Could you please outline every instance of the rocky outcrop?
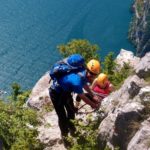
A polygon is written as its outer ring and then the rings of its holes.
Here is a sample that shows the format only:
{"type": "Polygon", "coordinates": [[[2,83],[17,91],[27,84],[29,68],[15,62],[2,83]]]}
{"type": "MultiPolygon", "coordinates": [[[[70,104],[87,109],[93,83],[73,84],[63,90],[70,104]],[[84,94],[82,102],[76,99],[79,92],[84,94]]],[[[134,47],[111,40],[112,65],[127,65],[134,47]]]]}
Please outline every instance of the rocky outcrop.
{"type": "Polygon", "coordinates": [[[137,85],[136,86],[141,88],[142,87],[143,87],[145,83],[143,79],[141,79],[136,75],[132,76],[131,76],[126,79],[124,83],[120,89],[112,93],[106,98],[103,100],[102,105],[102,109],[104,109],[107,114],[112,111],[113,111],[118,107],[116,106],[121,107],[128,103],[128,101],[131,102],[135,101],[133,99],[133,97],[138,94],[136,93],[139,92],[139,89],[137,89],[135,90],[132,86],[133,83],[137,85]]]}
{"type": "Polygon", "coordinates": [[[126,49],[121,49],[120,52],[116,58],[116,63],[120,65],[120,67],[123,67],[124,63],[128,63],[130,66],[134,68],[139,62],[140,60],[140,58],[135,56],[133,52],[125,50],[126,49]]]}
{"type": "Polygon", "coordinates": [[[50,82],[49,84],[50,78],[48,71],[47,73],[44,74],[46,75],[43,75],[33,88],[29,98],[27,102],[27,105],[38,110],[42,109],[43,106],[49,104],[47,105],[51,104],[51,101],[49,97],[49,92],[48,90],[50,86],[50,82]]]}
{"type": "Polygon", "coordinates": [[[138,56],[144,56],[146,52],[149,52],[150,50],[150,0],[135,0],[133,7],[135,13],[129,30],[129,37],[136,47],[138,56]]]}
{"type": "Polygon", "coordinates": [[[61,138],[60,129],[59,131],[58,124],[58,119],[55,111],[54,110],[51,112],[44,113],[40,119],[42,123],[42,125],[38,128],[39,134],[38,139],[39,137],[40,141],[46,145],[46,148],[43,150],[66,150],[66,149],[63,144],[61,138]]]}
{"type": "Polygon", "coordinates": [[[136,65],[135,69],[136,73],[140,78],[144,78],[149,77],[150,73],[150,53],[148,53],[145,55],[146,56],[141,59],[140,63],[137,64],[139,65],[136,65]]]}
{"type": "Polygon", "coordinates": [[[111,94],[106,98],[104,100],[102,103],[101,109],[105,112],[106,116],[100,124],[99,129],[99,133],[98,137],[99,141],[99,146],[100,150],[104,150],[107,146],[108,147],[113,150],[117,147],[118,147],[122,150],[138,150],[140,149],[145,150],[150,149],[149,138],[150,132],[149,119],[145,119],[150,116],[150,83],[143,80],[147,77],[150,77],[149,67],[149,63],[147,60],[150,54],[149,52],[146,56],[141,59],[139,63],[135,66],[134,67],[135,72],[136,70],[136,74],[128,77],[124,82],[120,89],[116,91],[111,94]],[[143,73],[142,75],[140,74],[143,73]]]}
{"type": "Polygon", "coordinates": [[[149,150],[150,148],[150,126],[149,128],[150,124],[150,118],[148,118],[148,119],[141,123],[141,127],[140,128],[134,136],[128,145],[127,150],[149,150]]]}
{"type": "Polygon", "coordinates": [[[144,114],[144,110],[145,106],[141,103],[143,102],[143,98],[147,96],[143,93],[142,94],[146,96],[142,97],[141,98],[141,91],[144,91],[142,87],[143,85],[144,87],[144,83],[140,84],[140,79],[136,76],[133,77],[129,77],[122,86],[120,90],[113,93],[102,102],[102,105],[101,110],[102,108],[106,114],[107,112],[107,117],[102,121],[99,127],[99,144],[100,142],[99,148],[100,146],[102,150],[106,147],[106,145],[110,147],[111,148],[120,147],[121,149],[122,150],[126,150],[127,148],[128,143],[131,139],[131,138],[135,133],[137,129],[140,125],[139,125],[143,118],[142,117],[143,112],[144,114]],[[136,90],[131,88],[133,82],[141,89],[135,89],[138,91],[134,92],[136,90]],[[133,93],[137,93],[133,95],[132,93],[133,93]],[[110,103],[109,104],[109,105],[106,104],[110,103]]]}

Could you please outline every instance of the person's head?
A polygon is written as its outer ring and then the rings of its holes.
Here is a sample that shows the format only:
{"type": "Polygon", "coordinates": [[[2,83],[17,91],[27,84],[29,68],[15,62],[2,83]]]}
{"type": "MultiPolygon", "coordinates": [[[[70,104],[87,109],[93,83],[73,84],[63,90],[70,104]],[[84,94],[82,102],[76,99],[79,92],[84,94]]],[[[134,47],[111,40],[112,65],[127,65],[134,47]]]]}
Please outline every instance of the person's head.
{"type": "Polygon", "coordinates": [[[92,82],[100,72],[101,67],[100,66],[100,62],[97,60],[94,59],[90,60],[87,64],[87,77],[90,82],[92,82]]]}
{"type": "Polygon", "coordinates": [[[97,84],[102,87],[105,87],[107,82],[108,82],[108,78],[107,74],[102,73],[101,72],[97,78],[97,84]]]}

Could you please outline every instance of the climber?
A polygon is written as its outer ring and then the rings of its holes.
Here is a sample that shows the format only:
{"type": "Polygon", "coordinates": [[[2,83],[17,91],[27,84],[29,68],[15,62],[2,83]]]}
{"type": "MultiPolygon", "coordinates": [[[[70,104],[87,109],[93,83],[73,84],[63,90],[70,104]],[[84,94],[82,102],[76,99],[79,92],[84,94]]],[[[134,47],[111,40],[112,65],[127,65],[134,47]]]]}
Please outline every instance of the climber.
{"type": "MultiPolygon", "coordinates": [[[[91,86],[91,88],[93,92],[93,94],[97,95],[99,98],[98,102],[99,104],[100,107],[101,102],[103,99],[103,98],[107,97],[110,93],[111,92],[113,91],[113,86],[108,79],[108,78],[107,74],[102,73],[101,72],[98,76],[93,82],[91,86]]],[[[78,108],[79,108],[80,102],[81,101],[80,97],[77,96],[76,100],[76,104],[75,107],[78,108]]],[[[93,101],[93,98],[87,93],[85,93],[86,96],[93,101]]]]}
{"type": "Polygon", "coordinates": [[[107,74],[102,73],[100,74],[99,75],[94,81],[92,84],[91,88],[95,93],[96,94],[100,96],[102,98],[104,98],[110,94],[110,92],[112,92],[114,88],[112,84],[108,79],[108,78],[107,74]]]}
{"type": "MultiPolygon", "coordinates": [[[[73,135],[75,133],[76,129],[71,120],[75,119],[75,113],[73,101],[72,92],[77,93],[82,100],[93,108],[97,108],[98,107],[97,103],[92,102],[89,98],[85,96],[83,92],[83,88],[92,96],[95,101],[99,98],[98,97],[93,95],[93,94],[87,83],[93,81],[95,78],[100,72],[100,64],[98,60],[92,59],[87,63],[87,67],[84,66],[86,65],[82,65],[85,67],[79,68],[81,69],[72,70],[69,72],[60,76],[59,78],[54,78],[51,86],[49,90],[50,97],[54,106],[54,108],[58,116],[58,121],[61,132],[62,140],[63,138],[64,143],[64,145],[66,141],[64,140],[66,136],[67,136],[69,132],[73,135]]],[[[74,66],[78,64],[74,61],[82,59],[84,58],[80,55],[78,54],[74,54],[64,60],[66,61],[67,59],[67,64],[74,66]]],[[[61,68],[64,72],[65,69],[62,69],[63,65],[61,63],[61,68]]],[[[57,68],[59,68],[57,64],[53,66],[57,66],[57,68]]],[[[83,63],[85,61],[79,61],[83,63]]],[[[64,67],[67,68],[67,66],[64,67]]]]}

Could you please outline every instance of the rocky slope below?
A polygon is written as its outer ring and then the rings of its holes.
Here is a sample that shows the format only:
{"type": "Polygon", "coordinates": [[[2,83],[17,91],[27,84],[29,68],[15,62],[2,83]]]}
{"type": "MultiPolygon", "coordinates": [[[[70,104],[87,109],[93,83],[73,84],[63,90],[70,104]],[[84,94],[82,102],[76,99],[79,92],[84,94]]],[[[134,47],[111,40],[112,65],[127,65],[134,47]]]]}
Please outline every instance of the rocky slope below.
{"type": "MultiPolygon", "coordinates": [[[[113,150],[118,147],[122,150],[150,150],[150,53],[148,53],[141,59],[134,56],[132,52],[128,51],[122,50],[118,56],[117,59],[118,62],[123,61],[127,62],[131,65],[135,72],[127,78],[124,82],[120,89],[113,92],[108,97],[104,99],[100,108],[98,112],[103,112],[103,120],[100,122],[98,130],[98,135],[99,150],[103,150],[107,148],[113,150]]],[[[29,106],[37,109],[39,113],[42,124],[38,129],[39,131],[39,139],[48,146],[44,150],[59,150],[66,149],[62,144],[60,136],[60,132],[57,121],[57,117],[54,111],[50,112],[43,111],[43,106],[48,105],[52,106],[49,98],[48,91],[49,83],[48,85],[49,77],[47,72],[33,88],[32,93],[28,102],[29,106]]],[[[87,107],[83,107],[80,111],[82,112],[91,111],[91,115],[94,121],[99,115],[97,112],[92,112],[91,108],[87,107]]],[[[82,113],[82,115],[78,114],[75,119],[82,119],[86,124],[86,113],[82,113]]]]}
{"type": "Polygon", "coordinates": [[[133,20],[130,27],[129,33],[129,37],[136,47],[138,56],[144,56],[146,52],[150,51],[150,0],[135,0],[135,2],[133,6],[133,10],[135,14],[134,15],[133,20]]]}

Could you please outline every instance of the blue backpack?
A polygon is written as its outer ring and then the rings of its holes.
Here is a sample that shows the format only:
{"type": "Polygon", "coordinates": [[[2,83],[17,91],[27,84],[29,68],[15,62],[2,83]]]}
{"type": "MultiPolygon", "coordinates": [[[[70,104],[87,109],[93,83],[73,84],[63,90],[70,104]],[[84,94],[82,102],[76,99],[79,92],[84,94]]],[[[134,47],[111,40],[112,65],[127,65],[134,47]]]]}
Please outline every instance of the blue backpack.
{"type": "Polygon", "coordinates": [[[63,76],[72,72],[80,72],[81,69],[85,69],[84,65],[84,61],[85,62],[83,57],[79,54],[74,54],[72,55],[71,55],[68,57],[62,60],[55,63],[50,70],[50,73],[49,74],[52,80],[56,79],[56,80],[63,76]]]}

